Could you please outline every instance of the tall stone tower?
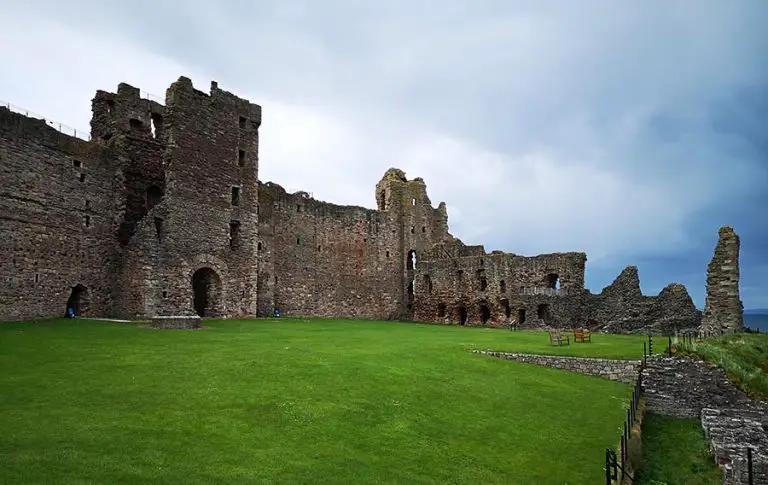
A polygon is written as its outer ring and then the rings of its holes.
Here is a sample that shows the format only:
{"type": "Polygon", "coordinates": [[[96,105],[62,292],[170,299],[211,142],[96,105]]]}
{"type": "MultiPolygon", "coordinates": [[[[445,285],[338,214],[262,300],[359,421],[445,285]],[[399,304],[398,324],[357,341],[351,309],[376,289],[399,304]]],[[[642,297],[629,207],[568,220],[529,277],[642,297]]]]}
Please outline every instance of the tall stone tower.
{"type": "Polygon", "coordinates": [[[744,329],[743,316],[743,305],[739,293],[739,266],[740,238],[731,227],[726,226],[719,229],[719,239],[712,259],[708,266],[705,307],[701,327],[702,333],[707,336],[732,332],[744,329]]]}

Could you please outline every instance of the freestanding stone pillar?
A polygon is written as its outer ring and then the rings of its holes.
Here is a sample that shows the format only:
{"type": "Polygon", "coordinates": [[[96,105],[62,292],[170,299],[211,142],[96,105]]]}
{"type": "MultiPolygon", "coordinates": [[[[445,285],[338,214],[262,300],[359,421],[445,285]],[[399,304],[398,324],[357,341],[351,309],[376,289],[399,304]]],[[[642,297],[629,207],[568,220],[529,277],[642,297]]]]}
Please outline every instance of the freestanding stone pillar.
{"type": "Polygon", "coordinates": [[[739,295],[739,264],[740,238],[731,227],[726,226],[719,229],[719,239],[712,259],[708,266],[706,288],[706,296],[705,307],[701,327],[701,331],[705,336],[718,335],[744,329],[743,316],[743,305],[739,295]]]}

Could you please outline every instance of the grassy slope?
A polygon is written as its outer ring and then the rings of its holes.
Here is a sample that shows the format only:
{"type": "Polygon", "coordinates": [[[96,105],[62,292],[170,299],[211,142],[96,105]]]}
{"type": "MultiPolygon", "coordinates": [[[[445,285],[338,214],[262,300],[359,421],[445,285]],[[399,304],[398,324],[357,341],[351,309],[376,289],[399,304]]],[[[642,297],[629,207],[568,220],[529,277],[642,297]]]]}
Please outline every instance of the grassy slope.
{"type": "Polygon", "coordinates": [[[381,322],[283,320],[210,322],[212,329],[197,331],[158,331],[127,324],[80,321],[58,321],[0,325],[0,483],[182,483],[596,483],[601,482],[603,449],[614,445],[630,386],[591,377],[469,354],[466,349],[479,348],[634,358],[643,351],[641,338],[595,335],[595,343],[561,348],[549,347],[547,334],[381,322]]]}
{"type": "Polygon", "coordinates": [[[664,484],[685,485],[720,485],[722,481],[722,471],[715,465],[698,419],[678,419],[648,414],[643,421],[643,466],[635,476],[637,485],[660,485],[664,484]]]}
{"type": "Polygon", "coordinates": [[[696,354],[707,360],[715,363],[726,371],[730,379],[751,396],[765,400],[768,399],[768,334],[758,334],[738,333],[710,339],[698,344],[677,344],[676,348],[678,352],[689,354],[696,354]]]}

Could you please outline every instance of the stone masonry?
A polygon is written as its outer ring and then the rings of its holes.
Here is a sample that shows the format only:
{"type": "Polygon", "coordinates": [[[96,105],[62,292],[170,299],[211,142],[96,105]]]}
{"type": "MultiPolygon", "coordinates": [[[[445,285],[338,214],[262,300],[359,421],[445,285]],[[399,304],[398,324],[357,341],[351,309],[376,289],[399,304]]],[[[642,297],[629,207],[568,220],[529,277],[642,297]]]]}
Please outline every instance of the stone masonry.
{"type": "Polygon", "coordinates": [[[719,237],[712,260],[709,264],[707,274],[705,307],[701,327],[701,333],[708,336],[743,330],[744,326],[743,317],[743,305],[739,295],[739,265],[740,239],[731,227],[726,226],[719,229],[719,237]]]}
{"type": "Polygon", "coordinates": [[[557,356],[489,351],[480,351],[476,350],[475,353],[542,366],[570,371],[630,384],[634,384],[637,378],[641,360],[623,360],[561,356],[557,356]]]}
{"type": "Polygon", "coordinates": [[[208,94],[194,88],[190,79],[181,77],[168,88],[163,104],[141,97],[139,89],[122,83],[115,93],[98,91],[92,101],[91,142],[64,135],[41,121],[0,108],[0,267],[5,284],[0,289],[0,321],[59,316],[72,306],[78,315],[140,319],[162,316],[240,317],[271,314],[277,306],[284,315],[397,319],[510,328],[583,327],[612,331],[666,333],[699,327],[701,318],[684,286],[672,283],[657,296],[642,296],[636,267],[629,266],[615,281],[596,296],[584,288],[586,253],[570,252],[525,256],[466,245],[449,233],[446,203],[433,206],[422,178],[408,179],[402,170],[390,167],[375,187],[376,209],[338,205],[316,200],[305,192],[287,193],[279,184],[258,180],[261,108],[212,84],[208,94]]]}
{"type": "Polygon", "coordinates": [[[768,485],[768,403],[753,400],[729,381],[723,370],[715,365],[693,357],[669,357],[655,356],[648,359],[642,378],[643,394],[646,399],[646,408],[648,412],[679,418],[691,418],[700,419],[716,462],[723,469],[724,485],[747,484],[747,447],[753,448],[753,475],[755,484],[768,485]]]}

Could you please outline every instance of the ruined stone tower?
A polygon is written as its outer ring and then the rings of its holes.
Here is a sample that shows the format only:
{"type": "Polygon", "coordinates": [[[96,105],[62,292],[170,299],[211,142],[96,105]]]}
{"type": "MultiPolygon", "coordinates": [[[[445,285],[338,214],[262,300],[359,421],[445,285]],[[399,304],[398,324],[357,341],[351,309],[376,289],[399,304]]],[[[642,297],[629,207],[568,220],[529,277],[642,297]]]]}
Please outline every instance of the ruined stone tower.
{"type": "Polygon", "coordinates": [[[720,227],[718,241],[711,261],[708,266],[706,288],[706,294],[705,307],[701,327],[702,335],[717,335],[742,330],[744,326],[743,319],[743,305],[739,295],[739,266],[740,238],[730,226],[720,227]]]}

